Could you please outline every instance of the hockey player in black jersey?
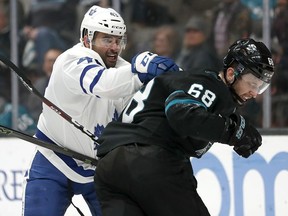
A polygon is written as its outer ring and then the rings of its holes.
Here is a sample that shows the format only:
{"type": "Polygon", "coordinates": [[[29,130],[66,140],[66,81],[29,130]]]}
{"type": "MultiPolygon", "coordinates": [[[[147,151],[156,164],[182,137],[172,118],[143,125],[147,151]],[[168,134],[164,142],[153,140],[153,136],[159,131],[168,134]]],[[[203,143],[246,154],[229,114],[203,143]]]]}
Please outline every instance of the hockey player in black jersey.
{"type": "Polygon", "coordinates": [[[216,142],[230,145],[236,153],[243,157],[247,158],[255,152],[262,143],[262,138],[258,131],[243,117],[235,112],[237,108],[249,100],[264,92],[270,84],[274,71],[274,67],[270,51],[262,42],[258,42],[251,39],[243,39],[237,41],[230,47],[226,56],[223,61],[224,65],[222,72],[218,73],[212,71],[186,72],[173,72],[158,76],[136,93],[130,103],[121,115],[121,121],[109,123],[99,140],[100,146],[98,150],[99,162],[95,173],[96,190],[100,200],[103,216],[203,216],[210,215],[205,205],[197,192],[197,182],[193,174],[189,156],[200,158],[216,142]]]}

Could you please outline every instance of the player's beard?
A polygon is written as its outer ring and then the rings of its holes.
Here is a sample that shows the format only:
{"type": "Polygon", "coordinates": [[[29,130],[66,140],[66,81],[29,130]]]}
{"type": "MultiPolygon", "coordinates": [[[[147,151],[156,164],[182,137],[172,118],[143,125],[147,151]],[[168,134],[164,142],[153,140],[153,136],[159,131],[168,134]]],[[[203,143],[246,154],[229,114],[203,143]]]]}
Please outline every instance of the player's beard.
{"type": "Polygon", "coordinates": [[[247,101],[243,100],[236,92],[234,88],[233,89],[232,85],[229,85],[229,89],[232,94],[234,100],[239,106],[243,106],[247,101]]]}

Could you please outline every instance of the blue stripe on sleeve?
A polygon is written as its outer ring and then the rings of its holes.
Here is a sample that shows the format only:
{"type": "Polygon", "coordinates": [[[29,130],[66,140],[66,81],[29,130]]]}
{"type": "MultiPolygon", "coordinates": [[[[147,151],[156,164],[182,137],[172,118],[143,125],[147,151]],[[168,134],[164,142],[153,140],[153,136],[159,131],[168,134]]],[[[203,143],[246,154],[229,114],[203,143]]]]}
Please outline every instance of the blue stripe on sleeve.
{"type": "Polygon", "coordinates": [[[96,85],[100,78],[102,74],[105,69],[104,67],[103,69],[99,70],[97,76],[95,76],[90,86],[90,89],[89,89],[91,93],[93,93],[93,89],[95,85],[96,85]]]}
{"type": "Polygon", "coordinates": [[[81,74],[80,79],[80,85],[84,93],[87,94],[87,92],[83,85],[83,81],[86,74],[89,70],[98,66],[99,65],[94,64],[93,65],[89,65],[85,67],[81,74]]]}

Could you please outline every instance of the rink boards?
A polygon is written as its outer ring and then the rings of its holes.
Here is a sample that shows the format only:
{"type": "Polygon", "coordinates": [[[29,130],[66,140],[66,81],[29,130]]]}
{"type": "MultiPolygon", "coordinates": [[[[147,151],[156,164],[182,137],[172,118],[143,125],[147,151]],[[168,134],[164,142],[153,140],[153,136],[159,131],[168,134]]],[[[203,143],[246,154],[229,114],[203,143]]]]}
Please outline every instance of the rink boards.
{"type": "MultiPolygon", "coordinates": [[[[248,216],[252,215],[263,216],[279,216],[288,215],[288,136],[280,135],[267,136],[263,136],[263,144],[256,154],[247,159],[241,158],[228,146],[216,142],[209,151],[200,159],[191,159],[196,177],[198,181],[198,191],[206,204],[212,216],[248,216]]],[[[21,198],[23,177],[25,170],[29,164],[35,149],[34,145],[15,138],[0,138],[0,144],[1,148],[0,155],[0,216],[9,215],[21,215],[21,198]]],[[[78,195],[74,200],[75,204],[82,210],[85,216],[90,215],[86,205],[78,195]]],[[[70,207],[66,215],[78,215],[74,208],[70,207]]]]}

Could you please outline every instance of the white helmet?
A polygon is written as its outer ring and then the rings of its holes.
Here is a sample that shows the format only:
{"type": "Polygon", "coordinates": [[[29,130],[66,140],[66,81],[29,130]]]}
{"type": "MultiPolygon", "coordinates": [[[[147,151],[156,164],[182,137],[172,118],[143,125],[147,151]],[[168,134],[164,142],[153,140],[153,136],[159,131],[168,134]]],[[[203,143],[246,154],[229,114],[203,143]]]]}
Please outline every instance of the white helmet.
{"type": "Polygon", "coordinates": [[[114,9],[110,8],[104,8],[94,5],[85,14],[81,24],[80,31],[80,42],[84,36],[84,30],[87,29],[88,33],[88,37],[90,41],[92,41],[94,34],[94,32],[100,32],[112,35],[119,36],[125,36],[126,30],[126,26],[123,19],[122,18],[114,9]]]}

